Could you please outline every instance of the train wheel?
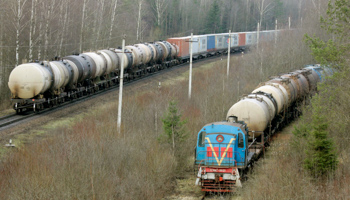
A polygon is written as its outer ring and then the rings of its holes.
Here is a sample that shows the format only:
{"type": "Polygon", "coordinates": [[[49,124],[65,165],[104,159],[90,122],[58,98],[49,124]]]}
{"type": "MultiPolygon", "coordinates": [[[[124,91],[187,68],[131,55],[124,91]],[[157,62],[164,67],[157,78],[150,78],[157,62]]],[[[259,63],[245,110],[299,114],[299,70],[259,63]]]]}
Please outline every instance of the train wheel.
{"type": "Polygon", "coordinates": [[[17,110],[16,108],[16,114],[21,114],[22,113],[22,109],[18,108],[17,110]]]}

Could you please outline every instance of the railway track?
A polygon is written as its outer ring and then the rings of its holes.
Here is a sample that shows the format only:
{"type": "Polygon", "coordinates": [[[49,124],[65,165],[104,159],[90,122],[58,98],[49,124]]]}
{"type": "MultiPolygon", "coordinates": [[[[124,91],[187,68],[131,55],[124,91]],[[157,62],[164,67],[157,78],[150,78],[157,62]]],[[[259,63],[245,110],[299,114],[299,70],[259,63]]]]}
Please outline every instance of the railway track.
{"type": "MultiPolygon", "coordinates": [[[[119,84],[118,84],[111,87],[103,89],[98,91],[93,94],[86,95],[76,99],[62,103],[57,106],[45,109],[35,113],[31,111],[28,111],[21,114],[20,115],[12,114],[0,117],[0,131],[8,129],[17,125],[21,123],[35,118],[44,116],[48,114],[56,112],[56,111],[65,109],[69,107],[80,103],[87,100],[93,99],[106,94],[119,90],[119,84]]],[[[184,63],[159,71],[152,73],[150,73],[138,78],[124,82],[124,86],[128,86],[138,82],[143,81],[156,76],[160,75],[164,73],[173,71],[179,68],[184,67],[190,65],[187,63],[184,63]]],[[[205,59],[194,60],[193,63],[198,63],[211,61],[225,57],[221,54],[216,56],[209,57],[205,59]]],[[[240,51],[231,55],[240,55],[240,51]]],[[[192,67],[196,69],[196,66],[192,67]]]]}

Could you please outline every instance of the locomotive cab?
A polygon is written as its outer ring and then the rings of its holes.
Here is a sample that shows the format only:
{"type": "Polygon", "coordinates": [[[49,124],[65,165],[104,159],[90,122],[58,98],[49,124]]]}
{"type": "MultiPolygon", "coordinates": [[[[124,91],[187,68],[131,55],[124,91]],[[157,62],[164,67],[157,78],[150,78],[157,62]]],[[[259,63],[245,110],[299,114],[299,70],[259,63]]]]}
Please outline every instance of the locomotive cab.
{"type": "Polygon", "coordinates": [[[202,186],[202,191],[223,192],[231,192],[233,187],[241,186],[240,179],[240,171],[247,168],[248,162],[247,158],[249,157],[248,144],[248,131],[245,124],[241,122],[229,122],[226,121],[222,122],[218,122],[207,124],[199,131],[197,139],[196,155],[195,160],[195,165],[198,166],[198,174],[196,184],[202,186]]]}

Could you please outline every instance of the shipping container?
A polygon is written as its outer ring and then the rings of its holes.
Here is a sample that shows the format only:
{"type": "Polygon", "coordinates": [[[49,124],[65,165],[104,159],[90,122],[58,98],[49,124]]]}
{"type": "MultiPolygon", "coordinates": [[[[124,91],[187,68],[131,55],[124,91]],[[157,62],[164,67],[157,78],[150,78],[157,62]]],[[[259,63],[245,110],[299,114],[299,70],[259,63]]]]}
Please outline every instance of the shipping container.
{"type": "Polygon", "coordinates": [[[231,33],[231,47],[235,47],[239,46],[239,38],[238,33],[231,33]]]}
{"type": "Polygon", "coordinates": [[[206,54],[207,50],[207,36],[205,35],[201,35],[199,36],[198,37],[198,45],[199,53],[204,56],[206,54]]]}
{"type": "Polygon", "coordinates": [[[248,46],[255,45],[257,40],[257,33],[255,32],[246,32],[246,46],[248,46]]]}
{"type": "Polygon", "coordinates": [[[199,36],[193,36],[192,41],[192,54],[194,58],[197,58],[199,53],[199,36]]]}
{"type": "Polygon", "coordinates": [[[189,42],[190,38],[188,35],[187,37],[183,37],[171,38],[167,39],[168,42],[174,44],[178,46],[179,50],[177,57],[184,59],[185,58],[189,58],[189,42]]]}
{"type": "Polygon", "coordinates": [[[215,35],[207,35],[207,51],[209,52],[214,51],[216,50],[215,41],[215,35]]]}
{"type": "Polygon", "coordinates": [[[224,42],[227,42],[223,40],[225,40],[224,35],[220,34],[215,34],[216,44],[216,50],[223,50],[224,48],[224,42]]]}
{"type": "Polygon", "coordinates": [[[246,33],[240,33],[238,34],[239,36],[239,45],[240,47],[244,47],[246,43],[246,33]]]}

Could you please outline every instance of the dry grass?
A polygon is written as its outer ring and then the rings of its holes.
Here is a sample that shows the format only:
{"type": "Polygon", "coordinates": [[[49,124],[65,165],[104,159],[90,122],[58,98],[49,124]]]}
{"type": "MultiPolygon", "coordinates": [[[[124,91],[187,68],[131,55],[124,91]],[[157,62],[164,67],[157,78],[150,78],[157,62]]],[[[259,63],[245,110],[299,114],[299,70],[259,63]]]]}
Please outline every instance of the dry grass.
{"type": "MultiPolygon", "coordinates": [[[[187,77],[178,79],[160,87],[155,83],[154,88],[150,88],[140,93],[126,92],[123,101],[123,117],[122,132],[119,136],[116,132],[117,110],[117,104],[109,104],[104,106],[91,116],[86,118],[69,128],[60,128],[54,131],[53,136],[44,140],[39,140],[19,150],[8,155],[0,165],[0,199],[158,199],[172,192],[176,183],[175,177],[183,177],[186,171],[192,171],[192,164],[189,160],[194,154],[197,132],[205,123],[224,120],[228,109],[238,100],[241,95],[250,93],[262,80],[267,80],[268,75],[289,71],[296,68],[294,64],[300,66],[307,63],[281,55],[280,50],[272,51],[272,47],[261,45],[261,49],[256,53],[247,54],[242,57],[232,57],[229,78],[226,74],[226,61],[220,61],[211,67],[207,67],[194,71],[192,100],[188,102],[188,82],[187,77]],[[159,143],[158,137],[163,133],[161,119],[165,112],[169,101],[174,99],[179,102],[178,106],[184,117],[188,119],[187,128],[189,135],[188,139],[181,146],[180,159],[176,159],[172,156],[171,149],[168,145],[159,143]],[[271,64],[282,62],[288,63],[293,60],[294,65],[283,65],[271,64]],[[263,66],[263,74],[258,70],[263,66]],[[271,52],[267,53],[270,48],[271,52]]],[[[258,197],[248,196],[246,197],[259,199],[267,197],[279,186],[281,191],[292,193],[288,187],[294,187],[296,191],[301,190],[302,194],[307,195],[307,191],[296,183],[289,180],[296,177],[302,178],[303,173],[295,174],[293,170],[299,170],[300,166],[296,163],[291,166],[286,153],[285,160],[277,160],[273,155],[260,163],[265,174],[264,183],[259,185],[250,184],[249,188],[258,188],[262,191],[270,191],[258,197]],[[285,173],[285,169],[289,170],[287,176],[276,176],[285,173]],[[279,162],[279,167],[272,165],[279,162]],[[268,182],[266,178],[273,180],[268,182]],[[272,163],[270,167],[267,163],[272,163]]],[[[295,46],[287,45],[285,52],[299,52],[295,46]]],[[[253,180],[258,183],[259,177],[255,175],[253,180]]],[[[311,59],[307,56],[300,55],[306,60],[311,59]]],[[[311,184],[307,178],[303,182],[311,184]]],[[[282,196],[270,196],[274,199],[282,196]]]]}

